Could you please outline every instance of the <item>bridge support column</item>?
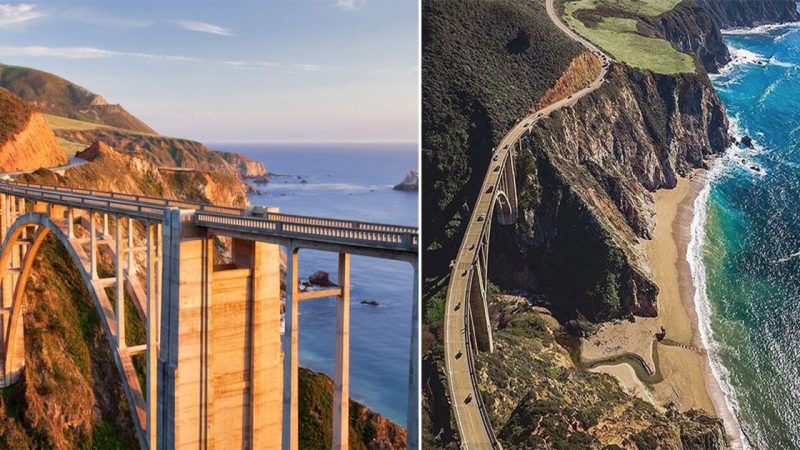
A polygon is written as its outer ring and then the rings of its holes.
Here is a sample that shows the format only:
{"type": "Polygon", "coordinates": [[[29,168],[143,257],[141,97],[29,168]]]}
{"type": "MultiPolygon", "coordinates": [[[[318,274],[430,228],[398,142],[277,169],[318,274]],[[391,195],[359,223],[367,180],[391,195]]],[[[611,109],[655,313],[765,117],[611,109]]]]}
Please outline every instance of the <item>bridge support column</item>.
{"type": "Polygon", "coordinates": [[[74,234],[74,220],[75,220],[73,208],[68,208],[67,211],[67,217],[68,239],[72,239],[75,237],[74,234]]]}
{"type": "Polygon", "coordinates": [[[287,247],[286,292],[284,321],[285,327],[282,346],[284,355],[283,368],[283,403],[282,440],[284,448],[291,450],[297,450],[299,445],[298,438],[298,392],[297,388],[298,378],[298,305],[299,290],[298,279],[298,249],[294,247],[287,247]]]}
{"type": "Polygon", "coordinates": [[[337,297],[336,348],[333,387],[333,448],[344,450],[349,448],[349,342],[350,320],[350,255],[346,253],[340,253],[338,267],[338,287],[341,293],[337,297]]]}
{"type": "MultiPolygon", "coordinates": [[[[116,333],[117,347],[118,349],[126,347],[125,332],[125,306],[124,275],[123,265],[124,257],[123,239],[122,232],[122,218],[119,216],[115,216],[115,240],[116,258],[115,262],[116,280],[116,294],[115,292],[116,306],[115,310],[116,318],[116,324],[117,328],[116,333]]],[[[68,214],[71,215],[71,208],[68,214]]]]}
{"type": "Polygon", "coordinates": [[[492,352],[493,350],[493,343],[490,320],[488,310],[487,286],[484,284],[485,276],[483,272],[484,269],[480,255],[472,267],[470,276],[469,299],[470,314],[474,327],[474,336],[478,350],[492,352]]]}
{"type": "Polygon", "coordinates": [[[97,266],[97,240],[96,217],[96,213],[92,211],[89,211],[89,220],[90,224],[89,229],[90,237],[89,235],[90,243],[90,275],[92,279],[98,279],[97,266]]]}
{"type": "Polygon", "coordinates": [[[193,226],[185,213],[173,209],[163,224],[163,304],[161,310],[161,332],[158,379],[158,435],[156,439],[158,448],[211,448],[217,444],[233,448],[281,448],[281,419],[280,278],[279,253],[277,245],[232,239],[233,263],[224,265],[214,265],[215,241],[206,232],[193,226]]]}

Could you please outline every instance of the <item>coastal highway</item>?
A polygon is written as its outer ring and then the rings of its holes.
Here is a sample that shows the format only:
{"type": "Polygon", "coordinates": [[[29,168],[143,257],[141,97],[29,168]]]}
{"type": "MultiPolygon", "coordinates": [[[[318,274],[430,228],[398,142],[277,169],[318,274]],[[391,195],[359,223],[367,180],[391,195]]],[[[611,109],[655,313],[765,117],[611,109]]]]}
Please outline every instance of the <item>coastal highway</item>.
{"type": "MultiPolygon", "coordinates": [[[[483,405],[474,368],[474,356],[470,342],[469,307],[466,303],[470,268],[477,257],[477,253],[485,234],[489,232],[489,227],[504,164],[508,162],[516,142],[538,121],[548,117],[550,113],[566,106],[572,106],[580,99],[600,87],[608,76],[608,67],[605,67],[594,81],[586,87],[566,98],[526,116],[507,133],[498,145],[492,157],[456,258],[452,264],[447,296],[444,330],[445,366],[449,389],[451,405],[460,437],[462,448],[475,449],[499,448],[483,405]]],[[[561,21],[552,0],[546,0],[547,15],[562,32],[600,57],[602,61],[610,66],[611,59],[590,43],[575,33],[561,21]]]]}
{"type": "MultiPolygon", "coordinates": [[[[86,164],[88,161],[73,156],[68,158],[68,164],[62,166],[49,168],[47,169],[49,170],[63,175],[66,170],[86,164]]],[[[31,170],[12,172],[0,173],[0,177],[13,178],[20,175],[25,174],[31,173],[39,169],[31,169],[31,170]]]]}

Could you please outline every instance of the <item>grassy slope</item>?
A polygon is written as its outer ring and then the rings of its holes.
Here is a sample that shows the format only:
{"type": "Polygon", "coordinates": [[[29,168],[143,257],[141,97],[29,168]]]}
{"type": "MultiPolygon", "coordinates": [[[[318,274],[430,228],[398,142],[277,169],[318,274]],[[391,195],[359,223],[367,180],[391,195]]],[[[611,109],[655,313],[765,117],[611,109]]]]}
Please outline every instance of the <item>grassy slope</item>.
{"type": "Polygon", "coordinates": [[[543,1],[517,2],[503,0],[488,2],[474,0],[465,3],[442,0],[425,0],[422,4],[423,15],[422,58],[422,128],[423,214],[427,221],[423,241],[425,263],[423,267],[425,279],[438,278],[447,273],[447,263],[453,257],[466,220],[487,166],[491,149],[515,122],[527,112],[558,79],[574,57],[584,49],[560,33],[547,16],[543,1]]]}
{"type": "Polygon", "coordinates": [[[36,104],[39,109],[46,113],[67,117],[80,120],[105,124],[131,130],[154,133],[152,129],[118,105],[93,105],[99,96],[88,90],[58,76],[31,68],[5,65],[0,64],[0,86],[7,89],[27,102],[36,104]]]}
{"type": "Polygon", "coordinates": [[[564,3],[564,20],[572,28],[618,60],[631,66],[664,74],[687,73],[695,72],[693,58],[689,55],[678,51],[667,40],[642,35],[638,32],[636,15],[654,17],[669,11],[679,4],[681,0],[655,0],[651,1],[635,0],[579,0],[564,3]]]}

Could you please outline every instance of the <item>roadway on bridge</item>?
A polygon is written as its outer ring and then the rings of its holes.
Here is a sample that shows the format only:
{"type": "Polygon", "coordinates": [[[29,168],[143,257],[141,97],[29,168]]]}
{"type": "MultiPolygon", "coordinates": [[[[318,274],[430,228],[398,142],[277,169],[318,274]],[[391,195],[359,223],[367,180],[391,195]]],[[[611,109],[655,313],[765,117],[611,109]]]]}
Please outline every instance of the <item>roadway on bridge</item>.
{"type": "MultiPolygon", "coordinates": [[[[516,143],[537,121],[547,117],[552,112],[566,106],[570,106],[602,85],[608,73],[608,68],[604,68],[596,79],[585,88],[566,98],[527,116],[513,127],[499,143],[490,163],[473,210],[467,229],[452,268],[447,294],[444,337],[446,374],[450,391],[451,402],[463,448],[478,449],[496,447],[490,422],[480,399],[480,393],[475,376],[472,351],[468,341],[467,323],[469,307],[466,303],[470,266],[476,258],[476,252],[487,228],[485,224],[490,221],[503,167],[516,143]]],[[[612,61],[596,47],[578,35],[561,21],[552,0],[546,0],[547,14],[557,27],[569,37],[600,56],[604,63],[612,61]]]]}

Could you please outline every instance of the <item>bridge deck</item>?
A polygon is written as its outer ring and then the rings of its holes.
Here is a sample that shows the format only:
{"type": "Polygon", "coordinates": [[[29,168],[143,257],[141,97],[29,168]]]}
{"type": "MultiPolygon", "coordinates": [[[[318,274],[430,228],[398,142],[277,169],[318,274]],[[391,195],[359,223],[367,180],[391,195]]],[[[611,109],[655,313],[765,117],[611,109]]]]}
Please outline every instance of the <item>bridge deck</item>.
{"type": "Polygon", "coordinates": [[[165,208],[177,208],[194,211],[193,220],[196,225],[213,229],[223,234],[231,233],[281,244],[291,244],[325,249],[334,247],[352,253],[393,258],[415,258],[418,246],[418,232],[417,227],[276,213],[254,209],[246,209],[170,199],[79,188],[5,181],[0,183],[0,193],[76,208],[86,209],[154,222],[162,221],[165,208]]]}

